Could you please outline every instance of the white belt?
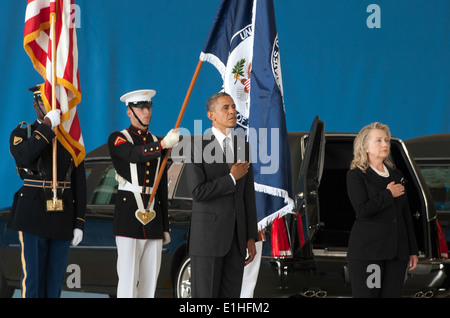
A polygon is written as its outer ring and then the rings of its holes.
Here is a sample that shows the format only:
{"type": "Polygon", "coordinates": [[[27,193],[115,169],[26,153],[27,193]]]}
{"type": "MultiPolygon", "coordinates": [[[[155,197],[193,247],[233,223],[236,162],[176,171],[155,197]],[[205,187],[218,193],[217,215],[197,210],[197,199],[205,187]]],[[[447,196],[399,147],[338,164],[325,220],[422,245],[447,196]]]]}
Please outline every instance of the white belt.
{"type": "MultiPolygon", "coordinates": [[[[141,223],[145,225],[149,222],[154,218],[156,214],[153,208],[154,208],[155,198],[145,207],[141,193],[148,194],[152,194],[153,188],[151,187],[139,186],[138,180],[137,169],[137,163],[130,163],[131,183],[121,176],[116,172],[116,179],[119,184],[118,189],[132,192],[134,194],[138,208],[135,213],[136,217],[141,223]],[[143,214],[146,217],[142,217],[143,214]],[[148,215],[152,215],[149,218],[148,215]]],[[[134,144],[132,139],[130,135],[127,130],[123,130],[122,132],[130,143],[134,144]]],[[[157,160],[157,165],[155,173],[155,181],[159,172],[160,162],[160,157],[157,160]]],[[[152,135],[154,143],[158,139],[152,135]]]]}
{"type": "Polygon", "coordinates": [[[151,194],[153,188],[151,187],[142,186],[134,185],[125,180],[124,179],[125,183],[123,184],[124,183],[119,183],[118,190],[133,192],[134,193],[151,194]]]}

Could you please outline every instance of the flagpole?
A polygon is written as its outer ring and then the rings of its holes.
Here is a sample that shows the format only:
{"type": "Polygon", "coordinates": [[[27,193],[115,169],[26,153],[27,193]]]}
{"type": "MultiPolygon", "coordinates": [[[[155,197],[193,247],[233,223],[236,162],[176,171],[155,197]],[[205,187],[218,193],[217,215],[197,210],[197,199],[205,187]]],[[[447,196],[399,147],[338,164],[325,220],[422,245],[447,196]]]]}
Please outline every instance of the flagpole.
{"type": "MultiPolygon", "coordinates": [[[[54,13],[51,16],[51,37],[52,45],[51,43],[52,66],[52,70],[51,74],[52,78],[52,110],[56,110],[56,59],[55,55],[56,51],[56,19],[54,13]]],[[[57,188],[57,171],[56,167],[57,153],[56,155],[57,138],[53,138],[53,180],[52,187],[54,192],[57,188]]],[[[57,128],[55,127],[53,132],[57,133],[57,128]]]]}
{"type": "MultiPolygon", "coordinates": [[[[189,100],[199,73],[203,63],[203,61],[199,60],[195,71],[189,87],[186,95],[181,109],[174,129],[178,129],[180,125],[189,100]]],[[[168,148],[165,156],[163,160],[156,180],[155,181],[152,192],[150,197],[149,202],[153,201],[155,195],[164,171],[166,165],[171,152],[171,148],[168,148]]]]}
{"type": "MultiPolygon", "coordinates": [[[[56,13],[51,13],[51,44],[52,70],[51,74],[52,88],[52,110],[56,110],[56,13]]],[[[60,210],[59,204],[62,203],[57,200],[57,134],[58,134],[56,126],[54,130],[56,136],[53,140],[52,145],[52,173],[53,177],[52,182],[52,187],[53,197],[52,204],[48,203],[48,208],[52,210],[60,210]]],[[[55,6],[57,6],[57,1],[55,1],[55,6]]],[[[55,7],[55,12],[57,12],[57,7],[55,7]]]]}

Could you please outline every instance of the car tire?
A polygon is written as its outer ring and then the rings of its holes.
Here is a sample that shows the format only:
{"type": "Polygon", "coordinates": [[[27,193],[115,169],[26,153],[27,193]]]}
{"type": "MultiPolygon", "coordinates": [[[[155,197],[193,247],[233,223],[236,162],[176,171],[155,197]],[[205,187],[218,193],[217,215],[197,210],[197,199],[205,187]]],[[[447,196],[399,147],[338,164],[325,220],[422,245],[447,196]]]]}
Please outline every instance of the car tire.
{"type": "Polygon", "coordinates": [[[191,268],[190,259],[187,255],[182,261],[177,272],[176,278],[175,291],[175,298],[191,298],[191,268]]]}
{"type": "Polygon", "coordinates": [[[0,298],[11,298],[14,292],[14,288],[8,285],[1,269],[0,267],[0,298]]]}

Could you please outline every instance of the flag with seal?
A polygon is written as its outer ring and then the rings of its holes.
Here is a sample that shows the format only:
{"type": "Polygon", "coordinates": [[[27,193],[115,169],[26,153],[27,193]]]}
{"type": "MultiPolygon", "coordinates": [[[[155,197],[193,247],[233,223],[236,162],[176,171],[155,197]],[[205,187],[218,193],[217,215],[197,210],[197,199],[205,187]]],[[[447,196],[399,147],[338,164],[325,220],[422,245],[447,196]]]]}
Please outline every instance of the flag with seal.
{"type": "Polygon", "coordinates": [[[221,0],[199,60],[208,62],[216,67],[223,79],[223,90],[231,95],[235,101],[238,118],[237,127],[245,129],[245,134],[252,148],[252,159],[255,181],[256,201],[258,217],[258,227],[261,231],[275,220],[293,210],[291,164],[289,144],[287,132],[278,41],[273,0],[221,0]]]}

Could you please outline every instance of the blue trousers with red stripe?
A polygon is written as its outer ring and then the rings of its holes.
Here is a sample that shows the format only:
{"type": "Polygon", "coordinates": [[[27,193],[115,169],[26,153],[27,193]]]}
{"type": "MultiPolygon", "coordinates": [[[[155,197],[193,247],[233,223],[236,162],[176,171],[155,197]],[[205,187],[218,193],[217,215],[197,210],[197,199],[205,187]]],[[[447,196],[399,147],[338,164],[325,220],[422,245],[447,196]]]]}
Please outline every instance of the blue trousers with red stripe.
{"type": "Polygon", "coordinates": [[[37,236],[23,232],[19,232],[19,236],[21,247],[22,275],[21,284],[21,294],[22,298],[60,298],[62,286],[64,280],[70,243],[70,240],[55,240],[37,236]]]}

